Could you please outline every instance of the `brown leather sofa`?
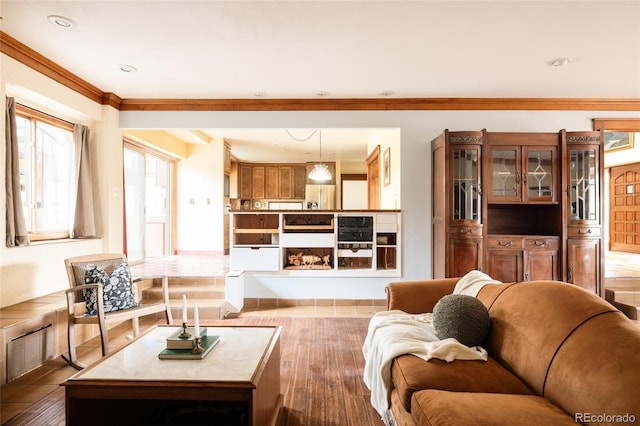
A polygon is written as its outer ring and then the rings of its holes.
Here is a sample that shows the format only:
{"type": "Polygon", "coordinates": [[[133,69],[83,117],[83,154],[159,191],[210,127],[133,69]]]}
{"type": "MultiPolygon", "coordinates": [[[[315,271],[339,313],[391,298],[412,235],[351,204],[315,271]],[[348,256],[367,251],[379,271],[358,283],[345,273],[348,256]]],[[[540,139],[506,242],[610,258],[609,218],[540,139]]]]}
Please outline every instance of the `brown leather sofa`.
{"type": "MultiPolygon", "coordinates": [[[[491,330],[483,345],[490,355],[488,361],[425,361],[413,355],[403,355],[393,359],[392,368],[391,410],[398,426],[413,425],[474,425],[637,424],[640,420],[640,327],[603,299],[576,286],[556,281],[537,281],[524,283],[486,284],[476,296],[488,309],[491,320],[491,330]]],[[[387,286],[388,310],[398,309],[410,313],[430,312],[440,298],[452,292],[458,279],[395,282],[387,286]]]]}

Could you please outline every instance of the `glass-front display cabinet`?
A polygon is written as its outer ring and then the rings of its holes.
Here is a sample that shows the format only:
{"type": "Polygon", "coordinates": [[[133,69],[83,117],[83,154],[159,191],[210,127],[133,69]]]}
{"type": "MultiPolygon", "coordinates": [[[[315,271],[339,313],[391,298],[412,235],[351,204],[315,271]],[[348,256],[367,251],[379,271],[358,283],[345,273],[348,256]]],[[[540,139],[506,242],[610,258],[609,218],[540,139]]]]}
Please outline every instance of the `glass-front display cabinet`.
{"type": "Polygon", "coordinates": [[[598,214],[599,198],[597,182],[598,177],[597,172],[599,168],[597,162],[598,147],[569,148],[569,217],[569,222],[579,222],[598,223],[598,214]]]}
{"type": "Polygon", "coordinates": [[[566,281],[580,286],[602,296],[603,265],[602,222],[602,208],[603,202],[602,185],[604,172],[602,162],[603,153],[601,132],[566,132],[566,163],[564,167],[566,171],[566,203],[565,207],[567,230],[566,281]]]}
{"type": "Polygon", "coordinates": [[[470,148],[452,149],[452,164],[453,182],[452,189],[453,212],[452,219],[454,222],[459,221],[473,221],[479,223],[481,222],[481,206],[480,157],[480,150],[477,146],[476,148],[470,148]]]}
{"type": "Polygon", "coordinates": [[[534,146],[499,146],[490,148],[490,186],[488,202],[493,203],[529,203],[534,202],[553,203],[557,201],[556,181],[557,177],[557,147],[553,146],[538,147],[534,146]]]}

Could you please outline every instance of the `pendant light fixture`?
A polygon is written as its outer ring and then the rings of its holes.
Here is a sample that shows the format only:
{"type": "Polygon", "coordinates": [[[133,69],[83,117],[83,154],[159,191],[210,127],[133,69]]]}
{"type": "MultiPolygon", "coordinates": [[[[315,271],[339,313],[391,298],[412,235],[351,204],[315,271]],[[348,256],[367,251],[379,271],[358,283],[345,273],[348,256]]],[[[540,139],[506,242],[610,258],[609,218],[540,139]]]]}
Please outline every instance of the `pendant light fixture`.
{"type": "Polygon", "coordinates": [[[314,181],[325,182],[331,180],[332,176],[330,171],[327,165],[322,163],[322,132],[320,129],[319,134],[319,162],[314,165],[308,176],[309,179],[314,181]]]}

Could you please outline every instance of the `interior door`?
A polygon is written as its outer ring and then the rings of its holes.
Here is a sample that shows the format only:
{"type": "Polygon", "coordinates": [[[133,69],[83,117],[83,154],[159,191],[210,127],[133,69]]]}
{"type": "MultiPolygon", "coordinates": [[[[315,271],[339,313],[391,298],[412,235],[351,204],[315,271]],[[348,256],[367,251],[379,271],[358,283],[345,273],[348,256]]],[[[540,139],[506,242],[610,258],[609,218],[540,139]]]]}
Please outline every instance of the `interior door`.
{"type": "Polygon", "coordinates": [[[368,199],[368,209],[380,209],[380,164],[379,160],[380,154],[380,147],[378,144],[371,153],[367,159],[367,179],[368,183],[367,187],[368,199]]]}
{"type": "Polygon", "coordinates": [[[610,185],[610,250],[615,251],[621,251],[633,253],[640,253],[640,163],[635,164],[613,167],[609,170],[611,174],[610,185]]]}

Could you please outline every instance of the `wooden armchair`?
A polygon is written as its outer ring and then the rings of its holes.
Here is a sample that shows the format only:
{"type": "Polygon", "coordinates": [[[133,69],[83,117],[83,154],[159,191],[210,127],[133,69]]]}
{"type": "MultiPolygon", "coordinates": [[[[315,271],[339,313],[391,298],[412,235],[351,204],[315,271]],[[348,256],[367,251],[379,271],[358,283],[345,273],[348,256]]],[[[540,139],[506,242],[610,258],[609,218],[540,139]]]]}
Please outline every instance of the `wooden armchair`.
{"type": "Polygon", "coordinates": [[[167,276],[141,277],[135,279],[130,279],[131,291],[130,296],[134,299],[131,307],[105,312],[104,289],[101,283],[85,284],[85,272],[89,265],[93,265],[109,277],[120,264],[128,262],[124,254],[92,254],[65,259],[66,270],[71,288],[66,291],[66,295],[68,310],[68,353],[61,357],[77,370],[86,367],[77,360],[75,324],[97,324],[99,328],[103,356],[109,353],[108,338],[108,324],[125,321],[132,320],[134,336],[139,334],[139,317],[164,312],[166,317],[167,324],[171,324],[173,320],[169,300],[167,276]],[[162,278],[163,302],[148,303],[140,304],[136,283],[142,279],[162,278]],[[95,291],[95,313],[88,311],[85,296],[86,291],[95,291]]]}

